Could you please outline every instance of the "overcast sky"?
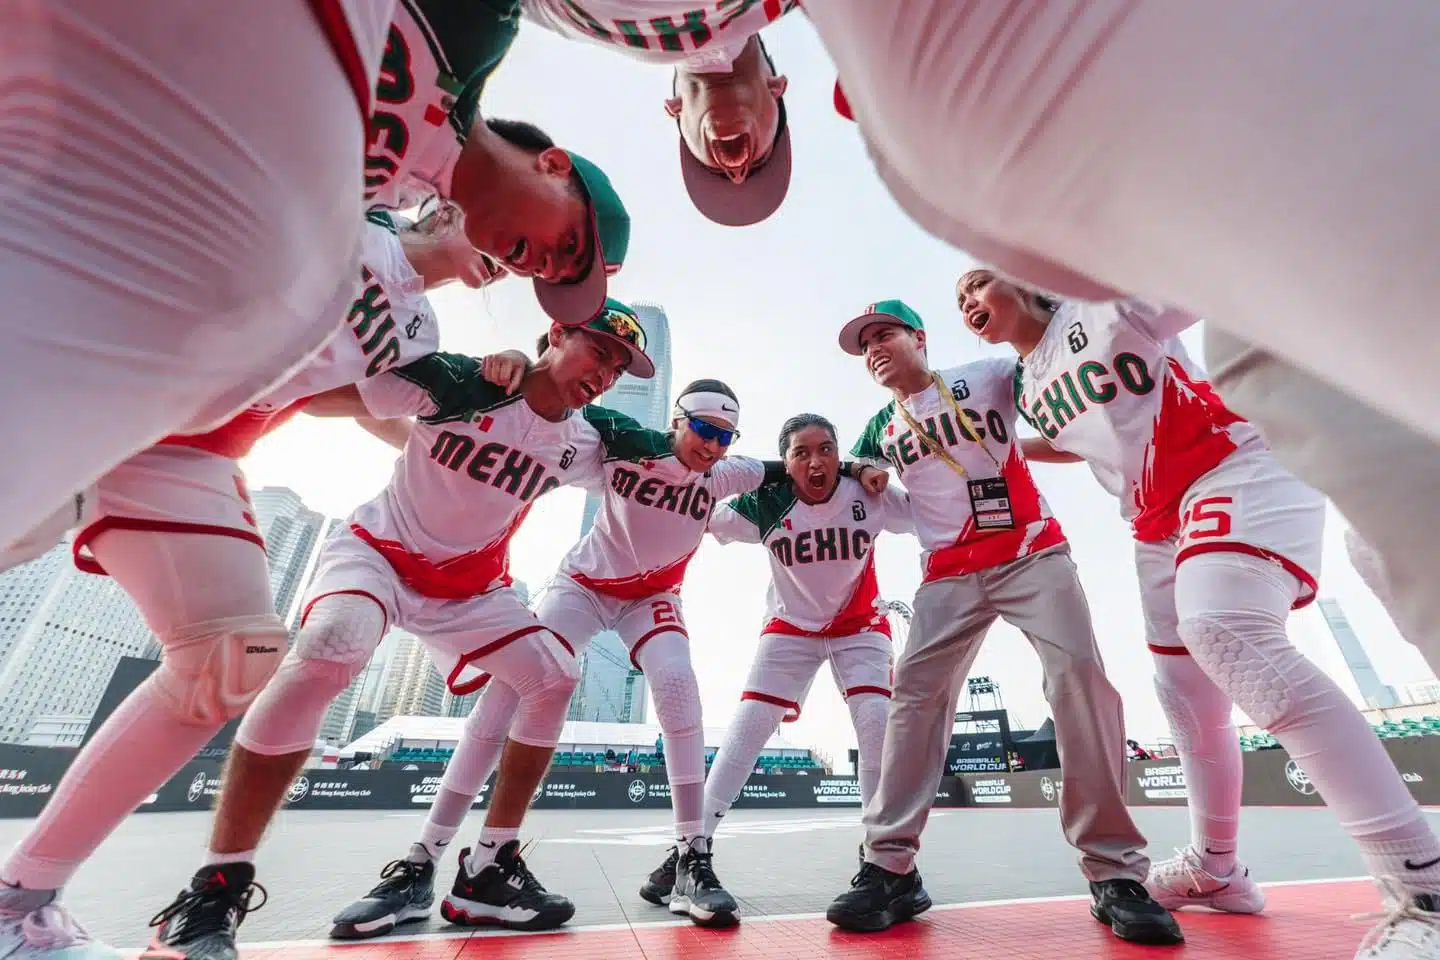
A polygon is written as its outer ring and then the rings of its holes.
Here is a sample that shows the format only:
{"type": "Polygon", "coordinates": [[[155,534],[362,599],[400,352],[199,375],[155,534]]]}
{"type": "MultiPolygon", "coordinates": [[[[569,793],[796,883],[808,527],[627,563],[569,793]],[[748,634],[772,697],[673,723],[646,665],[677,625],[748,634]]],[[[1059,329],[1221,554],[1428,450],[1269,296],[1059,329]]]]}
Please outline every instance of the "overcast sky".
{"type": "MultiPolygon", "coordinates": [[[[691,209],[678,176],[676,126],[661,109],[670,84],[667,69],[634,62],[607,49],[566,42],[528,25],[486,93],[485,114],[530,120],[606,169],[632,212],[633,232],[628,263],[612,286],[618,297],[661,302],[671,319],[675,386],[703,376],[724,379],[742,400],[742,432],[733,452],[773,458],[779,425],[795,412],[820,412],[838,424],[845,449],[888,397],[835,342],[837,328],[871,301],[898,296],[917,309],[928,323],[932,361],[942,368],[996,352],[963,329],[952,299],[953,281],[972,261],[923,233],[899,211],[874,175],[853,125],[833,114],[833,66],[803,16],[790,16],[767,34],[767,46],[790,81],[787,103],[794,144],[794,178],[782,211],[761,225],[739,230],[714,226],[691,209]]],[[[1133,570],[1132,542],[1115,505],[1082,466],[1037,466],[1036,479],[1071,540],[1110,675],[1124,697],[1130,735],[1146,743],[1166,738],[1169,730],[1153,693],[1133,570]]],[[[760,546],[718,546],[708,539],[691,566],[683,598],[708,726],[726,722],[736,706],[763,614],[767,567],[760,546]]],[[[313,508],[341,517],[379,491],[389,477],[395,452],[350,423],[299,418],[261,443],[244,464],[252,486],[281,485],[295,489],[313,508]]],[[[443,290],[434,295],[445,349],[479,354],[507,347],[529,350],[546,323],[527,283],[510,281],[487,291],[443,290]]],[[[1431,678],[1419,654],[1404,641],[1345,559],[1342,520],[1332,509],[1319,594],[1340,600],[1385,680],[1397,685],[1431,678]]],[[[513,543],[512,571],[534,586],[547,579],[578,533],[583,494],[563,489],[540,500],[513,543]]],[[[992,631],[974,670],[999,682],[1016,726],[1036,727],[1047,715],[1035,656],[1019,633],[1001,624],[992,631]]],[[[843,705],[826,671],[818,678],[801,720],[783,730],[788,738],[842,757],[854,741],[843,705]]],[[[910,601],[919,582],[918,544],[911,538],[886,536],[877,547],[879,579],[885,596],[910,601]]],[[[1355,689],[1314,606],[1291,618],[1291,637],[1355,695],[1355,689]]],[[[1196,359],[1202,357],[1197,330],[1185,337],[1196,359]]]]}

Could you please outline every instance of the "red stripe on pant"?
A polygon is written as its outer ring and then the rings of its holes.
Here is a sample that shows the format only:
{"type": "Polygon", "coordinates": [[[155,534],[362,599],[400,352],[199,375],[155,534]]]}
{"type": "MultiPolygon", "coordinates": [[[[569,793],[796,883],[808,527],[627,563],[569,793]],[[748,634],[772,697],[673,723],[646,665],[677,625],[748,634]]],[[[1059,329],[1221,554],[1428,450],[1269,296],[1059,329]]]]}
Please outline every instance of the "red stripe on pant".
{"type": "Polygon", "coordinates": [[[789,723],[798,720],[801,713],[800,705],[796,702],[756,691],[742,691],[741,700],[761,702],[781,707],[787,709],[787,714],[782,718],[782,722],[789,723]]]}

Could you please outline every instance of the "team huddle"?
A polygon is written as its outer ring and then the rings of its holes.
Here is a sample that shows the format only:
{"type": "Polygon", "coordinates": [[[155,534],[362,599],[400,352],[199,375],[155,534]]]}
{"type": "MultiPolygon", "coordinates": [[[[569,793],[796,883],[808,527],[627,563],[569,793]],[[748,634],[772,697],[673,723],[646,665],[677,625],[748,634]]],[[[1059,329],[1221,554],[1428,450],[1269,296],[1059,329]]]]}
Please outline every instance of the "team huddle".
{"type": "Polygon", "coordinates": [[[1238,706],[1299,761],[1358,848],[1387,903],[1357,958],[1440,958],[1440,843],[1364,716],[1286,637],[1287,614],[1315,598],[1327,494],[1356,526],[1346,539],[1359,570],[1418,644],[1440,615],[1428,578],[1440,456],[1428,410],[1436,340],[1413,333],[1436,299],[1431,270],[1398,270],[1382,251],[1435,249],[1431,126],[1407,120],[1325,145],[1280,135],[1261,87],[1293,114],[1314,100],[1396,118],[1394,87],[1433,90],[1435,8],[1272,17],[1097,3],[1035,11],[909,0],[516,0],[285,0],[261,18],[237,9],[54,0],[28,6],[7,26],[0,66],[17,95],[0,106],[8,173],[0,269],[22,317],[44,317],[7,340],[0,400],[31,411],[3,427],[14,468],[0,477],[0,566],[29,561],[70,534],[77,567],[113,578],[131,597],[164,648],[161,665],[97,730],[0,870],[0,952],[17,959],[118,957],[75,922],[59,894],[104,839],[227,723],[240,718],[202,865],[156,919],[147,958],[235,960],[237,927],[264,900],[254,856],[334,701],[362,671],[391,626],[417,635],[454,694],[481,692],[421,833],[372,890],[334,916],[333,938],[374,938],[433,912],[435,873],[483,785],[495,776],[483,825],[439,907],[447,922],[546,931],[576,911],[527,867],[521,835],[529,802],[549,767],[590,638],[614,629],[648,681],[662,733],[676,839],[638,894],[705,927],[737,923],[740,909],[715,872],[713,836],[778,725],[798,718],[820,667],[828,663],[854,723],[865,835],[858,870],[826,915],[844,930],[878,932],[931,907],[915,862],[941,774],[961,685],[997,617],[1020,629],[1039,655],[1062,764],[1061,822],[1088,884],[1091,914],[1123,941],[1180,944],[1179,907],[1256,914],[1266,899],[1238,854],[1241,752],[1230,714],[1238,706]],[[542,29],[674,68],[663,110],[676,124],[681,181],[697,211],[726,228],[756,225],[782,207],[792,174],[785,80],[759,33],[783,16],[808,17],[840,68],[834,106],[857,123],[882,182],[917,223],[987,263],[957,281],[958,323],[1015,356],[948,365],[929,355],[925,321],[899,298],[820,323],[865,369],[884,404],[841,459],[841,432],[820,413],[798,411],[782,427],[775,461],[727,455],[740,430],[740,398],[720,379],[697,380],[680,391],[663,432],[597,404],[622,374],[654,376],[643,325],[609,287],[630,252],[631,216],[606,172],[529,122],[489,117],[484,89],[523,29],[542,29]],[[1174,857],[1154,863],[1124,801],[1125,728],[1064,531],[1032,478],[1028,462],[1085,463],[1131,525],[1154,681],[1187,777],[1192,837],[1174,857]],[[272,601],[263,542],[239,462],[260,438],[300,415],[352,418],[400,451],[391,481],[324,544],[293,646],[272,601]],[[766,611],[741,703],[707,773],[700,698],[680,596],[688,565],[705,538],[763,546],[771,572],[766,611]],[[426,292],[454,282],[476,287],[527,277],[551,324],[532,352],[447,353],[426,292]],[[508,545],[539,497],[570,484],[601,495],[601,510],[532,610],[511,587],[508,545]],[[894,656],[872,548],[883,532],[916,536],[923,575],[905,648],[894,656]],[[1212,378],[1176,338],[1206,312],[1212,378]],[[1253,179],[1239,178],[1205,149],[1243,137],[1253,179]],[[1224,106],[1191,110],[1199,141],[1156,119],[1199,95],[1224,106]],[[1321,46],[1340,29],[1352,39],[1319,69],[1284,52],[1321,46]],[[1170,50],[1165,82],[1138,82],[1123,68],[1170,50]],[[1381,333],[1412,346],[1395,357],[1370,347],[1381,333]],[[1004,34],[1005,64],[986,61],[985,38],[1004,34]],[[1238,96],[1210,82],[1222,57],[1238,96]],[[1366,473],[1355,462],[1414,465],[1366,473]]]}

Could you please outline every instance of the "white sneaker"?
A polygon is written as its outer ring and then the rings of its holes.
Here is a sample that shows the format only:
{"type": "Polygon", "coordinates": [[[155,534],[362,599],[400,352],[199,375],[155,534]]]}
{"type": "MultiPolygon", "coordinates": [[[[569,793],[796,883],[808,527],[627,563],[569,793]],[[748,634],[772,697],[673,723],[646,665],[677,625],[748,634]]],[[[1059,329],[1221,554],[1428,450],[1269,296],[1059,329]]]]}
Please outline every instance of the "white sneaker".
{"type": "Polygon", "coordinates": [[[0,960],[121,960],[122,954],[114,948],[90,938],[64,907],[54,902],[54,891],[25,891],[7,890],[0,902],[0,960]]]}
{"type": "Polygon", "coordinates": [[[1146,887],[1157,902],[1171,910],[1187,906],[1205,906],[1221,912],[1241,914],[1258,914],[1265,906],[1265,893],[1249,875],[1248,869],[1238,863],[1228,876],[1218,877],[1203,869],[1200,855],[1191,847],[1177,850],[1174,858],[1152,864],[1146,887]]]}
{"type": "Polygon", "coordinates": [[[1356,916],[1362,920],[1378,919],[1379,923],[1370,931],[1362,942],[1356,955],[1356,960],[1435,960],[1440,957],[1440,897],[1433,895],[1416,896],[1408,892],[1398,880],[1390,876],[1376,880],[1387,908],[1381,913],[1356,916]]]}

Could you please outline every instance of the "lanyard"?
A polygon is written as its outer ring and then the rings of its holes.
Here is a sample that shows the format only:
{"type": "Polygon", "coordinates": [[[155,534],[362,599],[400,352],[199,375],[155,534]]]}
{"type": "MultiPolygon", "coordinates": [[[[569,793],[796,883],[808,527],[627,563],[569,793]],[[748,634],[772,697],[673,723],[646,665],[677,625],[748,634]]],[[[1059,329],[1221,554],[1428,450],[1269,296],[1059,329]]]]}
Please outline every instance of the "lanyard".
{"type": "MultiPolygon", "coordinates": [[[[999,473],[1003,476],[1003,468],[993,454],[973,431],[969,419],[958,405],[948,385],[938,373],[931,371],[931,378],[937,393],[947,401],[954,415],[957,428],[963,437],[976,445],[989,457],[999,473]]],[[[897,407],[902,417],[923,446],[946,463],[958,474],[963,477],[967,476],[967,471],[943,445],[917,422],[902,401],[897,401],[897,407]]]]}

